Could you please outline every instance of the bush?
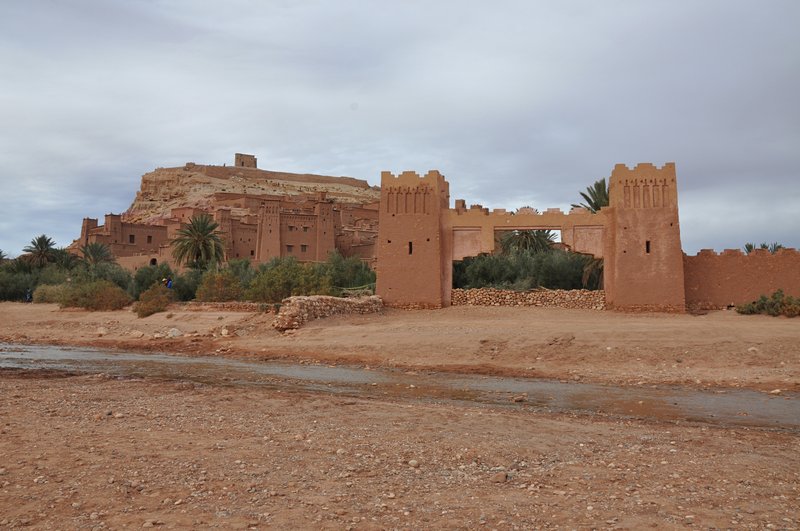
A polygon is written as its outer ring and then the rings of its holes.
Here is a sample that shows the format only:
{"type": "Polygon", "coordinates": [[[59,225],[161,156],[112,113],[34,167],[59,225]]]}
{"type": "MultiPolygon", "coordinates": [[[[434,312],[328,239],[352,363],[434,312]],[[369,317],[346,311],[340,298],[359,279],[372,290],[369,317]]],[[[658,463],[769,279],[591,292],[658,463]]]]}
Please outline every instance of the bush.
{"type": "Polygon", "coordinates": [[[173,277],[173,273],[170,267],[166,264],[160,264],[155,266],[147,266],[139,268],[134,275],[131,287],[131,294],[133,298],[138,300],[143,292],[147,290],[155,284],[159,284],[163,278],[173,277]]]}
{"type": "Polygon", "coordinates": [[[204,270],[194,269],[189,269],[182,274],[173,278],[173,291],[175,299],[181,301],[189,301],[194,299],[198,288],[204,274],[204,270]]]}
{"type": "Polygon", "coordinates": [[[504,289],[527,290],[537,287],[552,289],[582,289],[583,272],[589,258],[584,255],[558,250],[540,252],[516,251],[501,255],[480,255],[476,257],[466,258],[461,262],[454,264],[453,275],[453,288],[473,288],[492,287],[504,289]]]}
{"type": "Polygon", "coordinates": [[[356,257],[345,258],[338,252],[334,250],[329,256],[324,266],[330,279],[331,284],[336,292],[340,292],[345,288],[367,287],[371,288],[376,283],[376,274],[369,266],[356,257]]]}
{"type": "Polygon", "coordinates": [[[231,269],[217,272],[211,271],[205,273],[197,290],[196,297],[198,300],[206,302],[221,302],[239,300],[242,294],[242,289],[240,280],[231,269]]]}
{"type": "Polygon", "coordinates": [[[159,283],[153,285],[141,294],[139,300],[134,306],[134,310],[138,317],[142,318],[156,313],[165,311],[173,300],[174,296],[171,290],[159,283]]]}
{"type": "Polygon", "coordinates": [[[105,280],[65,285],[59,303],[61,307],[78,307],[93,311],[119,310],[132,302],[130,296],[118,286],[105,280]]]}
{"type": "Polygon", "coordinates": [[[258,302],[279,302],[285,298],[294,295],[300,295],[331,294],[332,290],[331,281],[324,265],[320,264],[300,264],[292,257],[282,259],[276,258],[260,268],[245,294],[246,299],[258,302]]]}
{"type": "Polygon", "coordinates": [[[747,315],[758,314],[764,314],[772,316],[776,316],[783,315],[789,317],[795,317],[800,316],[800,299],[785,295],[780,288],[769,297],[762,295],[755,301],[737,306],[736,311],[741,314],[747,315]]]}
{"type": "Polygon", "coordinates": [[[36,284],[36,280],[33,274],[8,270],[2,270],[0,273],[0,300],[17,301],[24,301],[27,289],[33,289],[36,284]]]}
{"type": "Polygon", "coordinates": [[[33,293],[33,303],[60,303],[65,295],[68,285],[64,284],[58,284],[54,285],[46,284],[40,284],[33,293]]]}

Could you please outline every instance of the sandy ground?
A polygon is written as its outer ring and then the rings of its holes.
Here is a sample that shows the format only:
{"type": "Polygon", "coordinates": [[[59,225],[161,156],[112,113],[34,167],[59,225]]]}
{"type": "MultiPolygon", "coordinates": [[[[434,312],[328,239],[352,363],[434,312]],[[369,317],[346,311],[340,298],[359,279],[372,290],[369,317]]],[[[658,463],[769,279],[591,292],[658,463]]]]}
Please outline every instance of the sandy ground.
{"type": "Polygon", "coordinates": [[[185,310],[180,305],[167,312],[140,319],[129,310],[110,312],[63,311],[55,305],[0,303],[0,341],[84,345],[179,353],[188,355],[207,354],[263,359],[282,357],[331,362],[504,374],[629,385],[671,384],[800,391],[800,319],[743,316],[731,311],[718,311],[702,315],[640,314],[535,308],[459,307],[427,311],[387,310],[381,315],[342,316],[312,322],[297,331],[281,334],[271,328],[272,314],[185,310]]]}
{"type": "MultiPolygon", "coordinates": [[[[0,371],[0,528],[75,529],[163,528],[168,529],[590,529],[694,528],[717,529],[800,529],[800,438],[796,432],[547,412],[522,403],[504,407],[434,402],[409,398],[369,399],[217,384],[4,370],[0,371]]],[[[0,340],[242,357],[256,359],[284,358],[590,380],[635,386],[662,383],[780,389],[792,401],[798,388],[800,319],[747,317],[724,311],[703,315],[640,315],[528,308],[454,308],[438,311],[387,311],[381,315],[335,318],[314,322],[294,333],[280,334],[270,328],[271,314],[187,310],[181,307],[140,320],[130,311],[92,313],[60,310],[54,305],[0,304],[0,340]]]]}
{"type": "Polygon", "coordinates": [[[452,529],[613,528],[798,529],[800,509],[800,439],[797,434],[696,425],[635,422],[609,418],[545,414],[529,410],[358,399],[176,382],[112,380],[102,376],[66,376],[3,371],[0,381],[0,528],[107,529],[158,527],[168,529],[452,529]]]}

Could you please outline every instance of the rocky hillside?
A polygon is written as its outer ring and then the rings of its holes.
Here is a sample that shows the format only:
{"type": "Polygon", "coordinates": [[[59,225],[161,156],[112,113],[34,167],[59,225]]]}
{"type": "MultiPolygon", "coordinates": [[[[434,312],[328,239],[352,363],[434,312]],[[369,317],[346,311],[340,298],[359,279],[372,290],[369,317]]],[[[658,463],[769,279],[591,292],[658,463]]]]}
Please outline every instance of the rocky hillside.
{"type": "Polygon", "coordinates": [[[347,177],[336,177],[308,174],[298,174],[270,171],[252,168],[188,164],[184,167],[172,168],[159,168],[142,176],[141,186],[132,205],[123,215],[124,221],[150,223],[169,217],[172,207],[207,207],[211,195],[218,192],[279,195],[288,196],[313,193],[320,191],[327,191],[327,197],[338,203],[352,203],[361,204],[380,201],[379,187],[370,187],[366,181],[347,177]]]}

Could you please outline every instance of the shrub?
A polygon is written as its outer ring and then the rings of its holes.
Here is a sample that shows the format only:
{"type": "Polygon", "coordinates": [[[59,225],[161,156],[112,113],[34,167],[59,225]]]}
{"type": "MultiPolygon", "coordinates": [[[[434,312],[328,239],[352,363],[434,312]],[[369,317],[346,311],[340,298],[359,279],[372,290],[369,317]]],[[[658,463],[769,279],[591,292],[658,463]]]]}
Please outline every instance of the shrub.
{"type": "Polygon", "coordinates": [[[369,266],[356,257],[345,258],[338,252],[334,251],[329,256],[325,264],[326,271],[332,285],[336,291],[340,291],[344,288],[351,288],[367,286],[372,287],[376,280],[376,274],[369,266]]]}
{"type": "Polygon", "coordinates": [[[166,263],[153,266],[147,266],[139,268],[135,273],[131,287],[131,295],[138,300],[143,292],[155,284],[161,283],[162,278],[173,277],[173,273],[170,267],[166,263]]]}
{"type": "Polygon", "coordinates": [[[181,301],[187,301],[192,300],[195,298],[197,290],[204,274],[204,270],[194,269],[188,269],[182,274],[173,278],[173,291],[175,299],[181,301]]]}
{"type": "Polygon", "coordinates": [[[33,274],[11,270],[2,270],[0,273],[0,300],[19,301],[24,300],[27,290],[35,287],[36,280],[33,274]]]}
{"type": "Polygon", "coordinates": [[[199,286],[196,293],[196,298],[201,301],[210,302],[219,302],[239,300],[242,294],[241,282],[231,269],[217,272],[211,271],[205,273],[199,286]]]}
{"type": "Polygon", "coordinates": [[[106,280],[66,285],[59,300],[60,307],[78,307],[93,311],[117,310],[126,307],[131,301],[130,296],[118,286],[106,280]]]}
{"type": "Polygon", "coordinates": [[[60,303],[63,298],[64,298],[65,292],[68,287],[66,284],[58,284],[54,285],[46,284],[40,284],[33,293],[33,303],[60,303]]]}
{"type": "Polygon", "coordinates": [[[165,311],[173,300],[174,295],[171,290],[159,283],[153,285],[141,294],[139,300],[134,306],[134,310],[138,317],[142,318],[160,312],[165,311]]]}
{"type": "Polygon", "coordinates": [[[747,315],[758,314],[764,314],[772,316],[776,316],[783,315],[789,317],[795,317],[800,316],[800,298],[796,298],[784,295],[783,291],[778,289],[770,296],[762,295],[755,301],[736,306],[736,311],[741,314],[747,315]]]}
{"type": "Polygon", "coordinates": [[[330,294],[332,290],[330,279],[325,270],[325,266],[318,264],[300,264],[293,257],[282,259],[274,259],[264,266],[260,267],[245,294],[246,299],[258,302],[279,302],[285,298],[294,295],[330,294]]]}

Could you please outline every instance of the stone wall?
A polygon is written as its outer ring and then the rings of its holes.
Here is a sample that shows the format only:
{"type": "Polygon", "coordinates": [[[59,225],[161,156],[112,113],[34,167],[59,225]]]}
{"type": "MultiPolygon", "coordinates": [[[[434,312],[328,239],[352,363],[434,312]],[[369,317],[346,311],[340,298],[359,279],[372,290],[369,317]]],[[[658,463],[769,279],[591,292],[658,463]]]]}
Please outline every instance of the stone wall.
{"type": "Polygon", "coordinates": [[[280,331],[298,328],[309,321],[339,314],[363,314],[380,312],[384,306],[380,297],[373,296],[358,298],[342,298],[327,296],[316,295],[314,296],[297,296],[284,299],[278,314],[273,322],[272,326],[280,331]]]}
{"type": "Polygon", "coordinates": [[[508,306],[526,306],[559,307],[563,308],[601,310],[605,309],[605,292],[601,290],[549,290],[543,289],[523,292],[490,288],[482,288],[478,289],[452,289],[452,305],[508,306]]]}
{"type": "Polygon", "coordinates": [[[217,302],[212,302],[190,301],[191,302],[180,303],[180,309],[188,311],[220,311],[243,312],[256,312],[271,313],[277,305],[269,303],[263,303],[239,301],[217,302]]]}

